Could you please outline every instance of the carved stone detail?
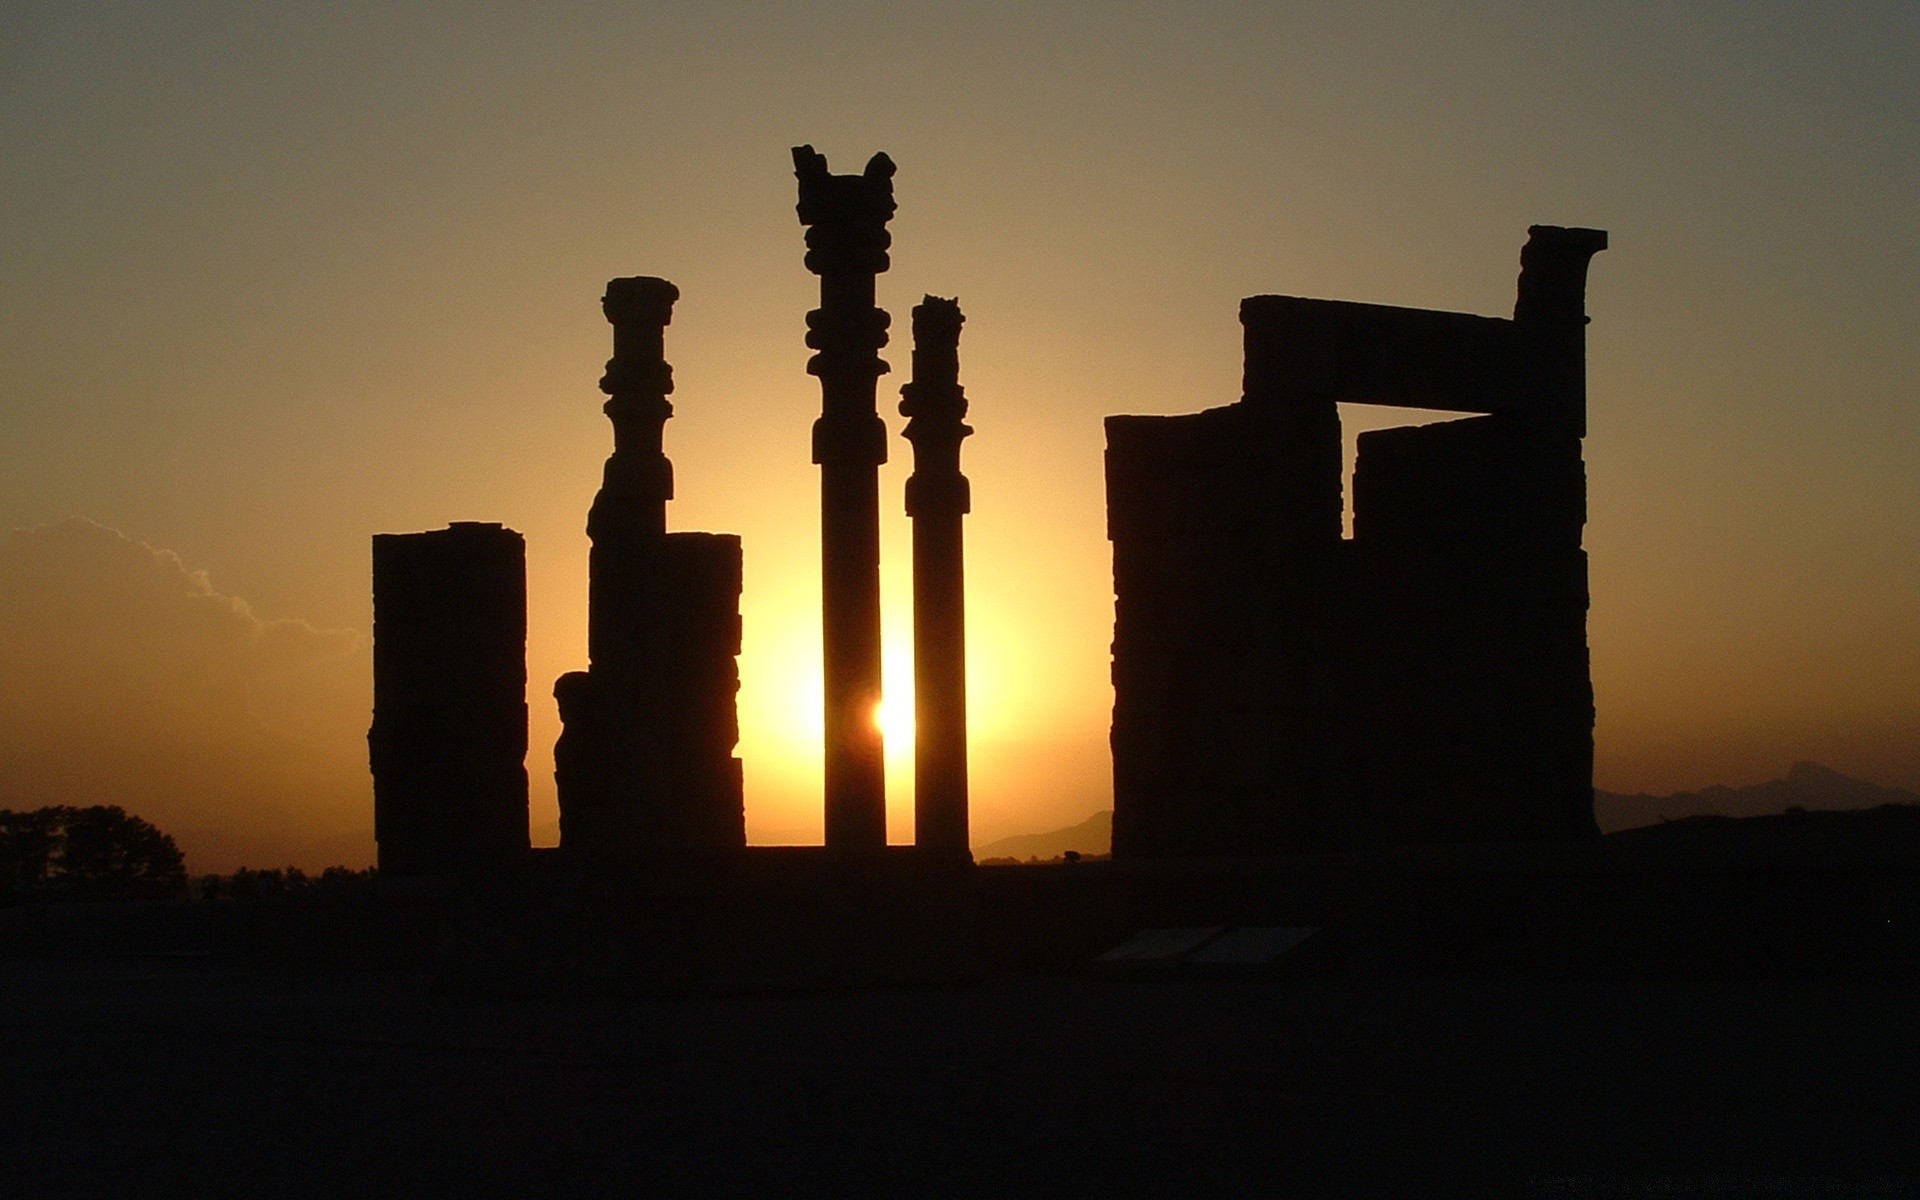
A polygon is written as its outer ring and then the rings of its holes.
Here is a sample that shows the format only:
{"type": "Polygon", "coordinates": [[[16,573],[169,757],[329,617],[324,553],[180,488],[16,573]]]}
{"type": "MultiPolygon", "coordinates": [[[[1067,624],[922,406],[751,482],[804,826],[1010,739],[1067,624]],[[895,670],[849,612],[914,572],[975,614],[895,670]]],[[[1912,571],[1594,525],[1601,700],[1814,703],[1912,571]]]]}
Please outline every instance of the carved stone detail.
{"type": "Polygon", "coordinates": [[[604,468],[603,483],[589,515],[588,532],[595,541],[660,535],[666,531],[666,505],[673,495],[673,470],[663,451],[663,427],[674,411],[666,397],[673,392],[672,370],[664,358],[664,327],[669,324],[678,289],[667,280],[650,277],[633,277],[610,280],[601,306],[614,331],[614,351],[599,386],[609,397],[603,408],[614,428],[614,449],[604,468]]]}

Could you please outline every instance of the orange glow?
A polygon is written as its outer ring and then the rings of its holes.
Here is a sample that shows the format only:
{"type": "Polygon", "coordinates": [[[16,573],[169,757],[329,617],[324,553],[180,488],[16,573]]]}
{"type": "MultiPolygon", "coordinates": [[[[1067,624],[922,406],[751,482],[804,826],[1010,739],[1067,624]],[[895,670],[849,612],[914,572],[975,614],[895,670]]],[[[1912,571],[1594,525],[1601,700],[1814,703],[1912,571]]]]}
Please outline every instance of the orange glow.
{"type": "Polygon", "coordinates": [[[915,737],[914,703],[911,686],[895,685],[881,702],[875,706],[873,717],[875,726],[882,734],[887,745],[903,744],[911,745],[915,737]]]}
{"type": "MultiPolygon", "coordinates": [[[[609,277],[659,273],[682,291],[665,342],[674,375],[670,528],[740,534],[745,566],[738,719],[751,841],[818,843],[822,821],[819,472],[808,451],[821,400],[804,336],[821,281],[806,268],[787,146],[809,140],[845,171],[882,149],[900,165],[890,267],[875,283],[893,333],[877,395],[890,451],[880,479],[889,817],[899,840],[912,816],[910,545],[898,390],[911,374],[910,307],[927,292],[961,297],[972,509],[965,521],[970,807],[978,839],[1067,826],[1110,804],[1112,561],[1105,530],[1104,415],[1194,413],[1242,394],[1240,297],[1266,292],[1491,314],[1511,311],[1517,250],[1530,221],[1613,228],[1619,240],[1589,279],[1591,647],[1601,787],[1662,792],[1775,777],[1796,758],[1920,788],[1920,579],[1911,527],[1920,504],[1911,277],[1885,230],[1911,228],[1911,187],[1909,17],[1691,18],[1679,30],[1569,7],[1527,17],[1529,44],[1578,52],[1581,87],[1542,87],[1551,72],[1490,72],[1487,20],[1380,21],[1348,6],[1187,6],[1157,22],[1086,6],[1076,19],[981,19],[952,5],[875,24],[855,12],[798,22],[714,21],[696,6],[558,6],[541,21],[308,21],[316,49],[285,70],[282,20],[230,21],[218,6],[116,5],[97,18],[37,22],[31,69],[9,71],[6,112],[32,114],[0,163],[6,221],[34,235],[10,246],[0,338],[0,535],[82,514],[183,561],[261,617],[371,634],[368,535],[502,521],[527,538],[531,812],[535,844],[556,841],[554,679],[587,665],[587,516],[612,442],[597,382],[612,339],[598,300],[609,277]],[[1791,253],[1748,252],[1788,229],[1791,253]],[[377,94],[383,121],[369,139],[365,97],[377,94]]],[[[22,675],[0,677],[0,805],[117,802],[179,836],[194,870],[371,860],[368,661],[213,659],[181,640],[192,623],[150,610],[75,560],[32,637],[0,613],[0,673],[31,651],[65,706],[56,722],[22,675]],[[233,693],[218,747],[189,756],[167,697],[233,693]]]]}

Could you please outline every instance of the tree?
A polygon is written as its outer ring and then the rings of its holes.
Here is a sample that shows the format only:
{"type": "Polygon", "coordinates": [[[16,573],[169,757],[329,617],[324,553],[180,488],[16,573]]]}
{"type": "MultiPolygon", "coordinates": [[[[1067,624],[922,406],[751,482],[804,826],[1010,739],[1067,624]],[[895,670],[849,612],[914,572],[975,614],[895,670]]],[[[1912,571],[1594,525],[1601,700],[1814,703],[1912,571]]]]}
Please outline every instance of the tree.
{"type": "Polygon", "coordinates": [[[147,822],[114,806],[54,806],[23,813],[0,810],[0,885],[15,898],[102,897],[121,898],[174,895],[184,890],[186,877],[183,858],[172,838],[147,822]]]}
{"type": "Polygon", "coordinates": [[[0,890],[10,896],[38,890],[46,884],[59,843],[58,809],[44,808],[30,812],[0,811],[0,890]]]}

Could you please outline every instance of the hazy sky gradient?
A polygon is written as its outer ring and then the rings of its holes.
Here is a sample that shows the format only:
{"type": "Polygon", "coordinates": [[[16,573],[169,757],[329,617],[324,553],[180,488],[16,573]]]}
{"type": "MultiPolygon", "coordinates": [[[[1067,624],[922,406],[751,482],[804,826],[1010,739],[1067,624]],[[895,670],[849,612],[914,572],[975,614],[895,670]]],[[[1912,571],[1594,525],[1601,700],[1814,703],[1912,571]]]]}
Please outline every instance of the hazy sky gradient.
{"type": "MultiPolygon", "coordinates": [[[[1109,802],[1105,753],[1111,599],[1098,418],[1112,412],[1184,412],[1237,398],[1240,297],[1264,291],[1506,314],[1528,223],[1608,228],[1590,285],[1592,637],[1602,787],[1662,790],[1765,778],[1800,758],[1912,788],[1920,780],[1920,9],[1912,5],[1284,5],[1215,3],[690,5],[10,4],[0,38],[0,528],[85,517],[178,557],[262,617],[362,633],[369,627],[368,535],[469,519],[505,521],[528,536],[536,827],[551,821],[552,678],[584,664],[586,514],[611,439],[595,385],[611,341],[596,301],[609,276],[662,274],[683,291],[667,343],[679,386],[666,440],[679,483],[671,525],[742,533],[748,562],[742,708],[750,832],[761,841],[817,838],[817,475],[807,451],[818,399],[801,336],[817,283],[803,268],[788,147],[810,141],[844,172],[884,149],[899,163],[893,271],[879,281],[896,329],[881,405],[895,435],[909,308],[924,292],[958,296],[968,316],[961,363],[977,434],[967,445],[978,840],[1076,821],[1109,802]]],[[[895,438],[885,488],[889,641],[906,645],[905,443],[895,438]]],[[[331,715],[261,714],[316,740],[364,724],[367,683],[343,657],[331,715]]],[[[314,835],[371,823],[365,775],[344,773],[311,814],[314,835]]]]}

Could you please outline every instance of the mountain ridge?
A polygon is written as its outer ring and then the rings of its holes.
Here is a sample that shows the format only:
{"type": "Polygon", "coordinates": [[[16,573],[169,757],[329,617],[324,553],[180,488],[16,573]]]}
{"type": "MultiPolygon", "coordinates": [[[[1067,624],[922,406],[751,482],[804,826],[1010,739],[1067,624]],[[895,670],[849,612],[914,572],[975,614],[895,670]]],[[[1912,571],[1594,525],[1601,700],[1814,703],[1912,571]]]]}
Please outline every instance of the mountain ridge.
{"type": "MultiPolygon", "coordinates": [[[[1807,760],[1792,764],[1781,778],[1748,785],[1720,785],[1662,795],[1595,790],[1595,816],[1603,834],[1706,815],[1745,817],[1777,815],[1796,808],[1812,811],[1865,810],[1887,805],[1920,805],[1920,793],[1873,784],[1807,760]]],[[[1018,861],[1058,859],[1071,849],[1083,855],[1105,855],[1111,850],[1112,810],[1101,810],[1074,827],[1008,837],[974,848],[974,860],[1011,859],[1018,861]]]]}
{"type": "Polygon", "coordinates": [[[1920,805],[1920,793],[1869,783],[1808,760],[1794,763],[1781,778],[1743,786],[1714,785],[1702,789],[1660,795],[1595,791],[1595,815],[1603,834],[1708,814],[1732,817],[1770,816],[1798,808],[1815,811],[1869,809],[1888,804],[1920,805]]]}
{"type": "Polygon", "coordinates": [[[1011,836],[974,848],[973,855],[976,862],[998,859],[1012,859],[1021,863],[1031,859],[1048,860],[1062,858],[1067,851],[1075,851],[1083,855],[1105,855],[1110,853],[1112,836],[1112,809],[1097,811],[1080,824],[1062,829],[1037,833],[1011,836]]]}

